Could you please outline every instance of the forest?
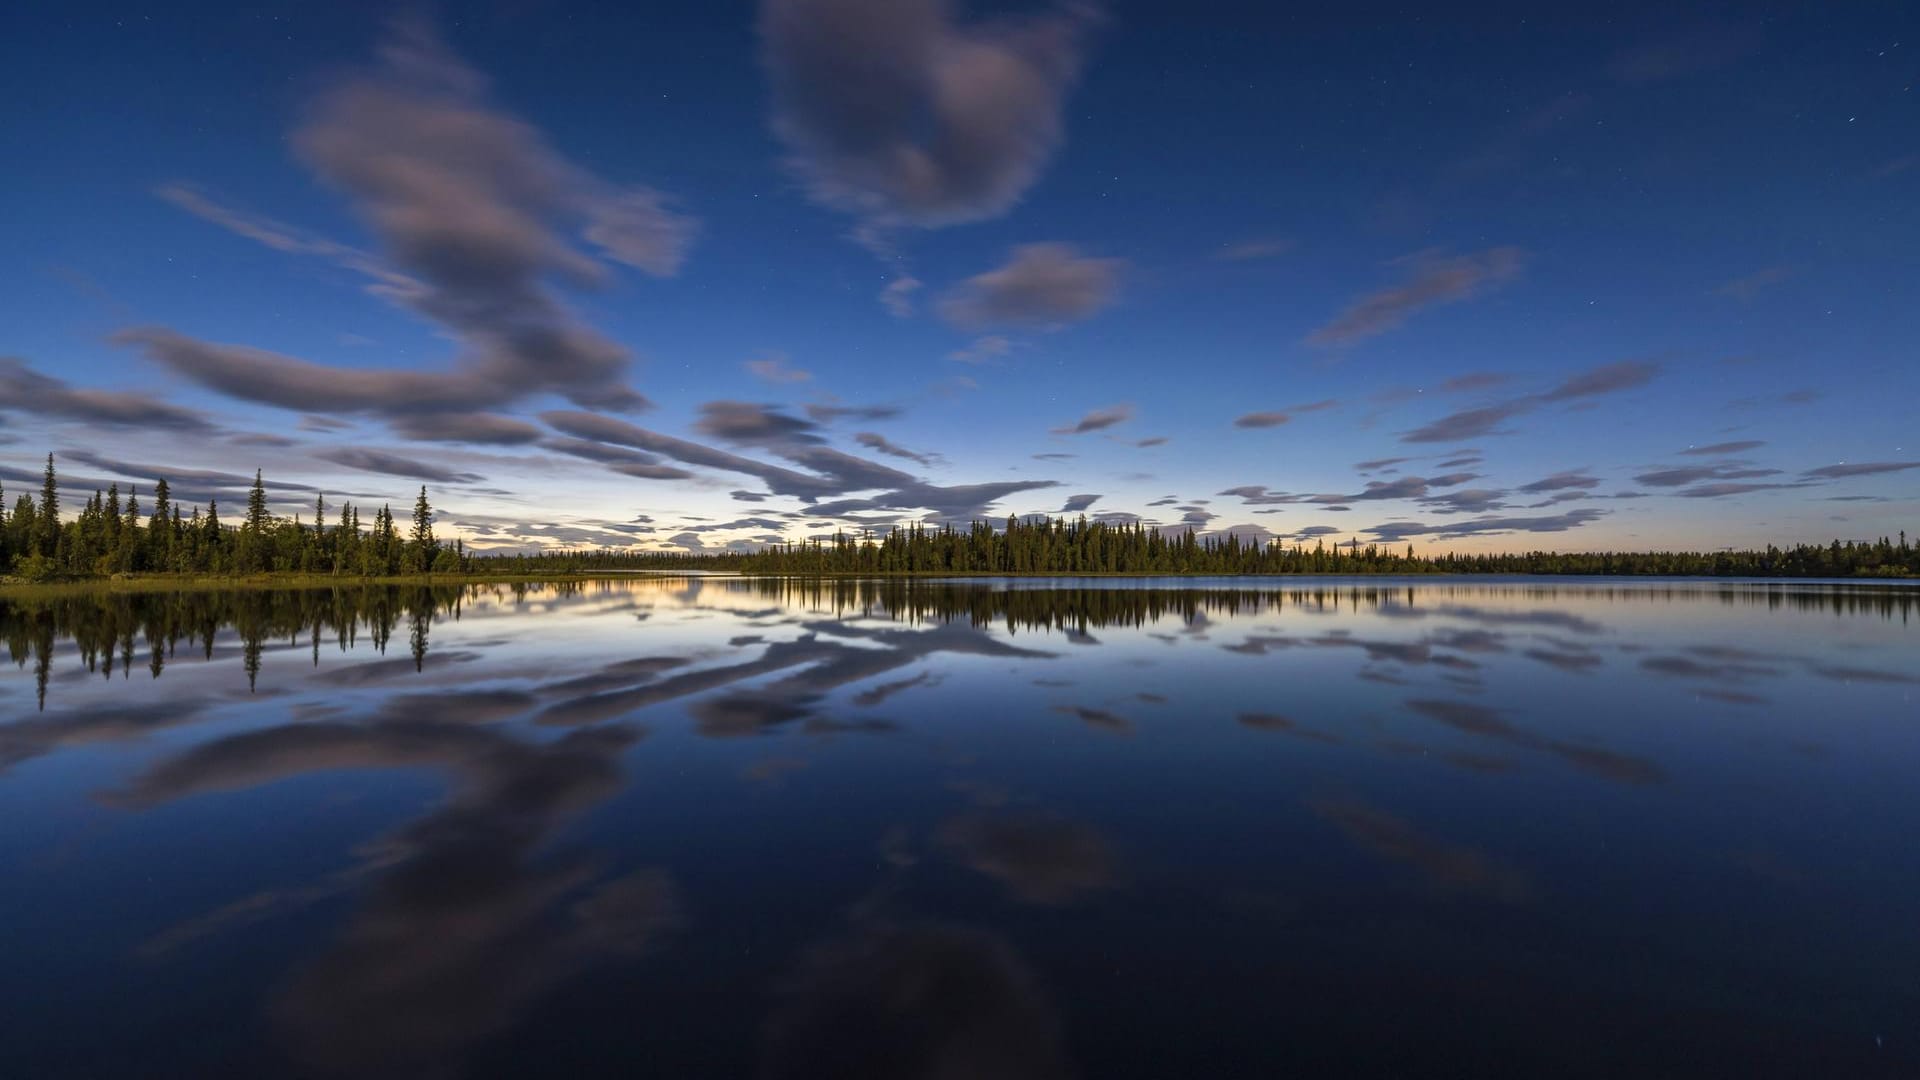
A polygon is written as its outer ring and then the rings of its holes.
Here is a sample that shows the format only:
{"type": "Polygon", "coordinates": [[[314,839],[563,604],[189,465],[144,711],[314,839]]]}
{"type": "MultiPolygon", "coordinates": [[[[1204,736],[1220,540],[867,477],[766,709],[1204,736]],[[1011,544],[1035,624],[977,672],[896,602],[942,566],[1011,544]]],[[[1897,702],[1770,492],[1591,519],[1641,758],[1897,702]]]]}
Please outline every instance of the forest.
{"type": "Polygon", "coordinates": [[[204,509],[173,501],[166,479],[154,482],[151,509],[144,512],[133,489],[122,499],[117,483],[103,493],[96,490],[73,518],[62,521],[60,492],[53,458],[49,455],[38,501],[23,492],[9,514],[0,489],[0,566],[10,566],[14,577],[31,582],[149,573],[224,576],[268,574],[346,574],[372,577],[470,572],[472,563],[463,543],[441,544],[433,534],[433,511],[424,485],[414,506],[410,529],[402,535],[388,506],[375,510],[370,530],[362,527],[358,508],[343,503],[332,528],[325,525],[328,509],[323,496],[316,496],[313,524],[270,514],[266,487],[258,470],[243,513],[231,524],[222,521],[217,501],[211,499],[204,509]]]}
{"type": "Polygon", "coordinates": [[[362,526],[359,508],[344,503],[330,516],[324,495],[316,496],[312,522],[270,514],[266,487],[258,470],[243,513],[231,523],[223,521],[216,501],[190,507],[172,499],[166,479],[154,483],[151,509],[143,509],[135,490],[95,492],[72,519],[63,520],[54,457],[49,454],[39,499],[22,492],[9,514],[0,488],[0,564],[26,583],[150,574],[210,576],[339,575],[365,577],[581,573],[646,570],[694,570],[794,576],[1107,574],[1240,575],[1506,574],[1627,576],[1920,577],[1920,548],[1906,537],[1748,550],[1475,554],[1420,554],[1374,545],[1243,541],[1232,532],[1208,536],[1147,526],[1051,517],[1009,518],[1001,525],[978,520],[963,528],[912,524],[878,535],[868,531],[770,546],[758,551],[714,553],[596,549],[484,555],[436,539],[427,488],[422,486],[404,535],[387,505],[374,510],[370,529],[362,526]]]}
{"type": "Polygon", "coordinates": [[[745,553],[696,553],[572,551],[516,556],[490,556],[477,562],[512,565],[518,572],[675,569],[787,575],[1154,574],[1254,575],[1495,574],[1803,577],[1920,577],[1920,546],[1910,545],[1904,531],[1894,540],[1769,547],[1760,550],[1418,555],[1377,545],[1246,543],[1233,534],[1199,537],[1190,529],[1172,535],[1142,524],[1112,524],[1050,517],[1026,520],[1012,517],[999,526],[977,521],[967,528],[906,526],[881,536],[838,533],[824,540],[788,544],[745,553]]]}

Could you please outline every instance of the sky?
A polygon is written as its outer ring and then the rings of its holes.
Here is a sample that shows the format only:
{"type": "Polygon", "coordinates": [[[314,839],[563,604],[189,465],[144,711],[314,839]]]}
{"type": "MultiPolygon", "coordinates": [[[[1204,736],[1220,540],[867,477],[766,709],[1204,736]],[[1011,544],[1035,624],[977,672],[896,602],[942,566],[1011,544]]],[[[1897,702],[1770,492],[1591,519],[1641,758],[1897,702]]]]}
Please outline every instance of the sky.
{"type": "Polygon", "coordinates": [[[863,529],[1049,513],[1301,543],[1381,542],[1429,551],[1713,549],[1920,533],[1920,8],[1907,3],[1516,5],[1421,6],[804,0],[630,6],[482,0],[402,9],[376,4],[13,5],[0,27],[0,481],[12,496],[35,486],[51,451],[72,496],[111,483],[236,504],[261,469],[279,513],[311,515],[314,498],[406,506],[428,485],[442,534],[486,550],[595,546],[712,551],[863,529]]]}

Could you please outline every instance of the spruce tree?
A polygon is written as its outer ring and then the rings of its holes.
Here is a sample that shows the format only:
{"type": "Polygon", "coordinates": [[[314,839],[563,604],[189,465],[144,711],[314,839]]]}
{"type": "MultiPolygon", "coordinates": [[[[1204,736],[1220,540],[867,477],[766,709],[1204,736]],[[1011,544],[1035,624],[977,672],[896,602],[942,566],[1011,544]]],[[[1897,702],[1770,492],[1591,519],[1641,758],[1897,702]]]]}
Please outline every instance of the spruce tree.
{"type": "Polygon", "coordinates": [[[267,499],[261,472],[257,468],[255,480],[249,492],[246,516],[243,523],[238,571],[244,572],[271,569],[271,561],[266,542],[266,534],[268,523],[267,499]]]}
{"type": "Polygon", "coordinates": [[[53,453],[48,454],[41,497],[36,517],[38,532],[36,547],[39,553],[48,558],[57,557],[60,539],[59,503],[53,453]]]}
{"type": "Polygon", "coordinates": [[[422,485],[413,513],[413,521],[406,553],[406,567],[409,572],[418,573],[431,571],[437,552],[437,545],[432,528],[432,509],[428,499],[427,488],[422,485]]]}

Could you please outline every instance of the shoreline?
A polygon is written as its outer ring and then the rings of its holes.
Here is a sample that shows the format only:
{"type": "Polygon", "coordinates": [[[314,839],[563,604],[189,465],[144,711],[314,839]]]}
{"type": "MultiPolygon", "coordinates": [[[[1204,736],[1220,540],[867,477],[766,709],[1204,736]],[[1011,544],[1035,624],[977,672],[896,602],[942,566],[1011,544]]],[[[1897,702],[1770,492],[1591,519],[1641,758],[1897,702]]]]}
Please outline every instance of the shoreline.
{"type": "Polygon", "coordinates": [[[306,590],[409,585],[435,587],[499,584],[538,584],[626,580],[649,577],[700,577],[810,581],[911,581],[956,583],[1004,580],[1039,581],[1168,580],[1266,582],[1432,582],[1511,581],[1674,582],[1783,585],[1804,584],[1863,586],[1883,585],[1920,586],[1920,575],[1799,576],[1506,573],[1286,573],[1248,574],[1181,572],[931,572],[911,571],[810,574],[689,569],[611,569],[576,571],[367,576],[293,573],[234,576],[139,574],[39,582],[0,579],[0,599],[105,592],[139,593],[232,590],[306,590]]]}

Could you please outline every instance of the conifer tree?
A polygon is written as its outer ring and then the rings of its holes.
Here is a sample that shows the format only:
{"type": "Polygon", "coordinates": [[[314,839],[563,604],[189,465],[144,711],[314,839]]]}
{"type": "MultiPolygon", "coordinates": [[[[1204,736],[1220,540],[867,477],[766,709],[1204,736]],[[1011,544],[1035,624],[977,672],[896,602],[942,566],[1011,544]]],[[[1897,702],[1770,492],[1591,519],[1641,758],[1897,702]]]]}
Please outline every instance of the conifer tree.
{"type": "Polygon", "coordinates": [[[48,558],[56,558],[60,540],[59,503],[53,453],[48,454],[40,503],[36,514],[38,531],[36,546],[38,553],[48,558]]]}

